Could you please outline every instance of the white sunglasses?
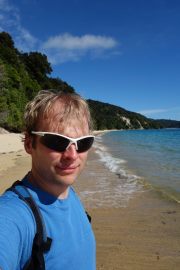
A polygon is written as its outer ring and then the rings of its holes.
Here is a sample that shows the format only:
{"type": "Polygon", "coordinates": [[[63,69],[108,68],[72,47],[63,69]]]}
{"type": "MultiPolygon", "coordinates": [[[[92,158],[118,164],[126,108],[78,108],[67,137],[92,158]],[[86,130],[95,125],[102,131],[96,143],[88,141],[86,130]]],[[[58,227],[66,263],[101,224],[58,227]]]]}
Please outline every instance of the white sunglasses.
{"type": "Polygon", "coordinates": [[[63,152],[67,150],[70,146],[70,145],[75,144],[76,150],[79,153],[85,152],[89,150],[91,147],[94,141],[95,136],[91,135],[81,137],[74,139],[76,138],[71,138],[61,134],[50,132],[32,131],[31,133],[36,135],[41,136],[40,142],[45,146],[49,148],[58,152],[63,152]]]}

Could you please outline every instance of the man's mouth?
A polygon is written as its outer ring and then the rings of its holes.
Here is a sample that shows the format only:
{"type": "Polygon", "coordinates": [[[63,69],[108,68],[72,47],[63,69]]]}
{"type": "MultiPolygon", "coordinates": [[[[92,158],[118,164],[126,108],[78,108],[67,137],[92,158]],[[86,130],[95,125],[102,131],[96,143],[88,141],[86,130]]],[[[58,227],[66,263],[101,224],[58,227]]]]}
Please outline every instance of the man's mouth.
{"type": "Polygon", "coordinates": [[[80,165],[72,165],[74,166],[70,165],[72,166],[63,165],[65,166],[61,165],[60,166],[56,166],[57,169],[63,171],[72,171],[76,170],[79,166],[80,165]]]}

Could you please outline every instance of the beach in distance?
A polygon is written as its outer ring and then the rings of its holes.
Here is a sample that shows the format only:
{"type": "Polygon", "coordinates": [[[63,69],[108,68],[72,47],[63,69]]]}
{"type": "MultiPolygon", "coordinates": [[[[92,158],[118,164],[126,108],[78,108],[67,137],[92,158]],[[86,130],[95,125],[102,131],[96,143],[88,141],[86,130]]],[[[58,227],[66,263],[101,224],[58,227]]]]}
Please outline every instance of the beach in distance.
{"type": "MultiPolygon", "coordinates": [[[[88,160],[84,171],[76,181],[74,187],[92,218],[92,224],[96,238],[97,246],[97,270],[180,270],[180,222],[179,183],[180,180],[177,165],[179,161],[178,150],[176,152],[179,133],[173,135],[168,133],[156,133],[152,131],[139,133],[131,131],[127,133],[115,131],[111,132],[105,132],[101,131],[96,133],[97,136],[93,147],[90,151],[88,160]],[[171,139],[171,145],[173,140],[176,145],[176,150],[169,144],[168,135],[171,139]],[[173,156],[173,163],[169,158],[173,156]],[[166,143],[161,144],[164,139],[166,143]],[[156,146],[157,139],[159,142],[156,146]],[[147,145],[149,141],[151,145],[147,145]]],[[[28,154],[25,153],[22,141],[22,134],[5,133],[1,130],[0,139],[0,194],[15,181],[22,178],[30,169],[31,165],[31,160],[28,154]]]]}

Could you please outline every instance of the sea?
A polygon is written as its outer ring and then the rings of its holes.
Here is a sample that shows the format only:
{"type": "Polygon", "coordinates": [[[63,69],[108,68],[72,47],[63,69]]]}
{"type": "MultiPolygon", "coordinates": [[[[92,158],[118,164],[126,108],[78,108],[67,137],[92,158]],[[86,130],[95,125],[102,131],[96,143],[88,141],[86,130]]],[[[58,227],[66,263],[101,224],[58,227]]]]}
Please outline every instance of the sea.
{"type": "Polygon", "coordinates": [[[180,129],[158,129],[154,130],[129,130],[111,131],[96,137],[94,147],[99,159],[109,171],[116,176],[116,180],[113,185],[114,195],[111,189],[112,185],[107,188],[108,177],[104,176],[103,182],[106,187],[107,194],[111,194],[113,198],[108,197],[106,198],[105,192],[103,197],[110,200],[116,201],[117,205],[124,200],[125,202],[137,192],[142,192],[146,189],[151,189],[156,191],[161,196],[166,199],[172,200],[180,204],[180,129]]]}

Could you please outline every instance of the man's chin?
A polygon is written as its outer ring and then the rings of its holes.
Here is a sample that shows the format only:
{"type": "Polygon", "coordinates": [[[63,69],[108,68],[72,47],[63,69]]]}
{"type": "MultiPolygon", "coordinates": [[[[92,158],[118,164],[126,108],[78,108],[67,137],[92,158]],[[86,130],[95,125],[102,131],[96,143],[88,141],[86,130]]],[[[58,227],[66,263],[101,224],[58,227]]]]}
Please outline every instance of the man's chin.
{"type": "Polygon", "coordinates": [[[74,175],[60,175],[62,176],[58,176],[56,179],[58,183],[62,185],[67,186],[67,187],[71,185],[75,182],[76,176],[74,175]]]}

